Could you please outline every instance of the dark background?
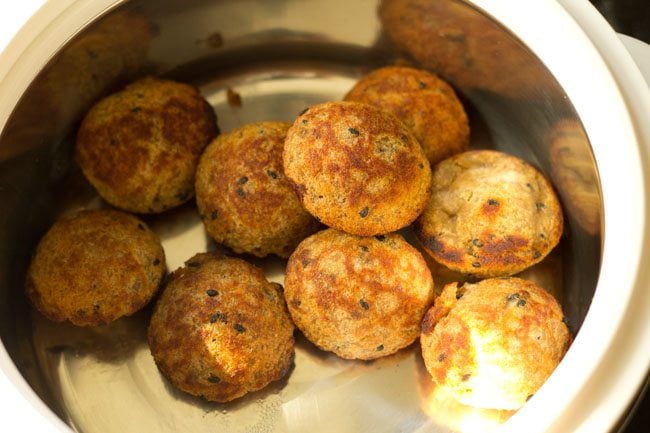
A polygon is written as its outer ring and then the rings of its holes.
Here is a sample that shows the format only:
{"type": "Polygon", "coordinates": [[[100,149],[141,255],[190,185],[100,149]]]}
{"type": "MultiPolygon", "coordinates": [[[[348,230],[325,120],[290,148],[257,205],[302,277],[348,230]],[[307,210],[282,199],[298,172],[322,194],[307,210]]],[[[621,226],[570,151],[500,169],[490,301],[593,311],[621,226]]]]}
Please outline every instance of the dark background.
{"type": "MultiPolygon", "coordinates": [[[[650,44],[650,0],[591,0],[591,2],[608,21],[613,28],[618,32],[634,37],[650,44]]],[[[633,416],[623,426],[621,432],[628,433],[650,433],[650,392],[646,391],[643,398],[638,401],[636,406],[633,410],[633,416]]]]}
{"type": "MultiPolygon", "coordinates": [[[[608,21],[613,28],[617,31],[644,41],[650,44],[650,1],[646,0],[591,0],[591,2],[608,21]]],[[[650,427],[646,431],[650,431],[650,427]]]]}

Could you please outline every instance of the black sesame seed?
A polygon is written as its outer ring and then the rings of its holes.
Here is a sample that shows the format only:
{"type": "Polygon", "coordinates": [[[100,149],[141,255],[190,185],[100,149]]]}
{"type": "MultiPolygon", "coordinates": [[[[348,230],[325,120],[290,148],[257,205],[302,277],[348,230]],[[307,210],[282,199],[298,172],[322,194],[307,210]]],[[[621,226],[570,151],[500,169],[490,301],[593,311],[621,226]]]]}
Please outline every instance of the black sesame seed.
{"type": "Polygon", "coordinates": [[[237,180],[237,184],[240,185],[246,184],[248,181],[249,180],[247,176],[242,176],[237,180]]]}
{"type": "Polygon", "coordinates": [[[156,266],[158,266],[161,262],[159,258],[155,258],[153,261],[153,265],[156,266]]]}
{"type": "Polygon", "coordinates": [[[268,176],[274,179],[276,179],[278,178],[278,174],[274,171],[270,170],[266,170],[268,171],[266,172],[268,176]]]}
{"type": "Polygon", "coordinates": [[[546,207],[544,203],[540,202],[539,202],[537,203],[536,204],[536,208],[539,210],[541,210],[545,208],[546,207]]]}
{"type": "Polygon", "coordinates": [[[376,235],[375,237],[378,241],[383,242],[385,239],[385,235],[376,235]]]}
{"type": "Polygon", "coordinates": [[[213,289],[208,289],[206,292],[207,295],[211,297],[218,295],[218,291],[213,289]]]}
{"type": "Polygon", "coordinates": [[[487,203],[489,204],[487,205],[494,206],[499,205],[499,202],[497,200],[493,199],[488,199],[487,203]]]}
{"type": "Polygon", "coordinates": [[[462,298],[464,294],[463,292],[459,292],[457,291],[455,295],[456,300],[458,300],[462,298]]]}
{"type": "Polygon", "coordinates": [[[298,115],[300,116],[306,113],[309,109],[309,107],[308,107],[304,108],[304,109],[300,111],[298,115]]]}
{"type": "Polygon", "coordinates": [[[440,354],[437,359],[438,359],[439,363],[440,362],[444,361],[447,357],[446,352],[445,354],[444,352],[440,354]]]}
{"type": "Polygon", "coordinates": [[[520,307],[524,307],[527,303],[525,299],[519,299],[517,303],[517,306],[520,307]]]}
{"type": "Polygon", "coordinates": [[[367,310],[369,309],[369,305],[364,299],[360,299],[359,302],[360,306],[365,310],[367,310]]]}
{"type": "Polygon", "coordinates": [[[348,130],[351,134],[356,136],[360,135],[360,133],[358,129],[350,127],[348,130]]]}
{"type": "Polygon", "coordinates": [[[214,323],[218,322],[227,323],[227,318],[226,314],[221,312],[219,312],[212,314],[210,317],[210,323],[214,323]]]}
{"type": "Polygon", "coordinates": [[[363,245],[360,247],[363,252],[368,252],[369,250],[369,248],[365,245],[363,245]]]}
{"type": "Polygon", "coordinates": [[[509,295],[508,295],[506,299],[508,303],[511,303],[516,301],[520,299],[520,297],[519,293],[514,293],[509,295]]]}
{"type": "Polygon", "coordinates": [[[146,228],[142,223],[138,223],[138,228],[143,231],[147,230],[146,229],[146,228]]]}
{"type": "Polygon", "coordinates": [[[471,373],[466,373],[468,374],[463,374],[461,378],[462,381],[468,381],[471,377],[472,376],[471,373]]]}
{"type": "Polygon", "coordinates": [[[384,346],[383,344],[379,344],[381,345],[377,346],[376,351],[382,351],[384,350],[384,346]]]}
{"type": "Polygon", "coordinates": [[[369,211],[368,207],[363,207],[359,212],[359,216],[362,218],[364,218],[368,216],[369,211]]]}
{"type": "Polygon", "coordinates": [[[217,210],[213,210],[210,215],[211,220],[215,220],[218,216],[218,212],[217,210]]]}
{"type": "Polygon", "coordinates": [[[544,239],[545,237],[544,233],[540,233],[539,236],[540,238],[544,239]]]}
{"type": "Polygon", "coordinates": [[[307,123],[309,122],[308,119],[303,119],[302,122],[303,125],[309,124],[307,123]]]}
{"type": "Polygon", "coordinates": [[[241,188],[237,188],[236,192],[238,196],[243,197],[246,195],[245,191],[241,188]]]}
{"type": "Polygon", "coordinates": [[[131,109],[132,114],[133,113],[137,113],[141,111],[141,107],[135,107],[131,109]]]}
{"type": "Polygon", "coordinates": [[[531,190],[533,190],[534,189],[532,185],[529,183],[527,183],[526,186],[531,190]]]}
{"type": "Polygon", "coordinates": [[[533,256],[535,259],[540,258],[542,254],[538,251],[534,251],[533,256]]]}
{"type": "Polygon", "coordinates": [[[246,328],[242,325],[238,323],[237,322],[234,326],[234,329],[239,333],[244,333],[246,330],[246,328]]]}
{"type": "Polygon", "coordinates": [[[476,238],[472,240],[472,244],[477,247],[479,248],[483,247],[483,243],[477,238],[476,238]]]}
{"type": "Polygon", "coordinates": [[[424,167],[424,163],[420,162],[418,165],[420,169],[423,169],[424,167]]]}
{"type": "Polygon", "coordinates": [[[215,384],[220,382],[221,380],[220,378],[214,375],[210,375],[207,380],[211,383],[213,383],[215,384]]]}
{"type": "Polygon", "coordinates": [[[427,86],[425,85],[427,84],[421,81],[418,84],[419,88],[422,89],[426,88],[427,86]]]}

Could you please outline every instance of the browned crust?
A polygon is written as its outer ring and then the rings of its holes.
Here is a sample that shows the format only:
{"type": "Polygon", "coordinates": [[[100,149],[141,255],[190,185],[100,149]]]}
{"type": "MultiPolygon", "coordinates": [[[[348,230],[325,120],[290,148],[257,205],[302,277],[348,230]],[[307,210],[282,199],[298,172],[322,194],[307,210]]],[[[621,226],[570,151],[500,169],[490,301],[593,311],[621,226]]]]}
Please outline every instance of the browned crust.
{"type": "Polygon", "coordinates": [[[148,340],[151,352],[160,371],[170,382],[183,391],[212,401],[227,402],[264,387],[286,375],[293,364],[294,351],[293,326],[289,317],[279,285],[266,281],[262,270],[242,260],[203,253],[188,260],[184,266],[173,273],[155,308],[148,330],[148,340]]]}
{"type": "Polygon", "coordinates": [[[471,405],[504,409],[518,409],[541,386],[558,364],[569,346],[571,339],[561,308],[555,299],[546,291],[532,282],[516,278],[486,279],[476,284],[465,283],[461,288],[457,283],[448,284],[424,318],[420,340],[425,364],[435,383],[446,388],[461,402],[471,405]],[[484,394],[488,385],[498,389],[487,402],[484,394]]]}
{"type": "Polygon", "coordinates": [[[201,153],[205,147],[218,132],[216,117],[212,108],[194,87],[181,83],[148,77],[131,84],[121,91],[103,99],[93,106],[84,119],[78,132],[75,153],[75,157],[84,174],[102,197],[114,206],[137,213],[157,213],[186,202],[194,196],[194,173],[201,153]]]}
{"type": "Polygon", "coordinates": [[[409,128],[422,147],[430,163],[434,164],[447,157],[464,150],[468,147],[470,131],[467,116],[463,107],[451,86],[432,73],[424,70],[400,66],[387,66],[373,71],[362,77],[346,95],[344,100],[368,103],[393,114],[409,128]]]}
{"type": "Polygon", "coordinates": [[[294,322],[309,340],[324,350],[331,351],[343,358],[358,359],[372,359],[388,355],[411,344],[417,337],[421,319],[433,299],[433,283],[431,274],[419,252],[412,247],[398,234],[391,234],[379,237],[362,237],[351,235],[332,229],[326,229],[304,240],[291,256],[287,265],[285,281],[285,297],[294,322]]]}
{"type": "Polygon", "coordinates": [[[314,218],[303,209],[299,200],[285,176],[282,167],[282,151],[289,124],[284,122],[258,122],[240,127],[215,139],[206,149],[200,160],[196,175],[196,196],[198,208],[208,233],[212,238],[239,253],[245,252],[261,257],[272,254],[287,258],[302,239],[316,231],[320,226],[314,218]]]}
{"type": "Polygon", "coordinates": [[[77,326],[88,326],[107,324],[123,316],[132,314],[146,305],[157,291],[165,272],[165,254],[159,240],[143,221],[119,211],[105,209],[80,212],[57,221],[40,241],[29,268],[26,281],[26,293],[33,305],[44,315],[51,320],[59,322],[68,320],[77,326]]]}
{"type": "Polygon", "coordinates": [[[428,162],[420,146],[405,126],[393,116],[369,105],[353,102],[329,102],[310,107],[308,111],[299,116],[288,131],[283,156],[284,170],[288,178],[292,181],[304,207],[326,225],[354,234],[365,236],[388,233],[410,224],[423,209],[429,195],[431,174],[428,162]]]}
{"type": "Polygon", "coordinates": [[[559,201],[549,181],[537,170],[529,164],[514,156],[490,150],[464,152],[444,160],[434,168],[433,181],[434,189],[427,207],[415,224],[416,233],[427,251],[437,262],[455,271],[481,278],[512,275],[540,262],[559,242],[563,229],[563,215],[559,201]]]}

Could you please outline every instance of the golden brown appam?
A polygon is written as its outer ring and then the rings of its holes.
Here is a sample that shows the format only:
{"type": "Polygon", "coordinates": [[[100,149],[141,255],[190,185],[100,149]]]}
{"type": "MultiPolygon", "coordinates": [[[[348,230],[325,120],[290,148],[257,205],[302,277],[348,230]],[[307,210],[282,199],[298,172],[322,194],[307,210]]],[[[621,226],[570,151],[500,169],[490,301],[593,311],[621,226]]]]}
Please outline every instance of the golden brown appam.
{"type": "Polygon", "coordinates": [[[321,226],[310,214],[303,209],[297,195],[284,175],[282,164],[282,152],[286,133],[290,125],[284,122],[272,122],[268,121],[244,125],[218,137],[207,147],[200,160],[196,175],[196,200],[201,217],[208,233],[213,239],[239,253],[248,253],[260,257],[270,254],[287,257],[302,239],[316,231],[321,226]]]}
{"type": "Polygon", "coordinates": [[[194,175],[201,153],[218,132],[215,112],[195,87],[183,83],[151,77],[145,77],[127,86],[122,90],[106,97],[95,104],[85,116],[77,134],[75,157],[85,176],[107,202],[121,209],[137,213],[159,213],[186,202],[194,196],[194,175]]]}
{"type": "Polygon", "coordinates": [[[209,253],[202,253],[194,256],[173,273],[156,305],[148,330],[148,341],[152,355],[161,373],[176,387],[185,392],[214,402],[227,402],[254,391],[261,389],[285,376],[293,364],[294,352],[293,326],[285,305],[280,285],[268,282],[261,269],[243,260],[209,253]]]}
{"type": "Polygon", "coordinates": [[[326,225],[355,235],[368,236],[388,233],[409,225],[423,210],[430,193],[431,170],[428,161],[417,141],[405,125],[394,116],[371,105],[354,102],[344,101],[318,104],[311,107],[297,118],[287,133],[283,155],[284,171],[296,190],[305,209],[326,225]]]}
{"type": "Polygon", "coordinates": [[[333,229],[326,229],[305,239],[292,254],[287,265],[285,280],[285,299],[294,322],[308,339],[323,350],[330,351],[343,358],[369,360],[389,355],[411,344],[418,336],[422,317],[433,301],[433,281],[422,255],[396,233],[371,237],[363,237],[352,235],[333,229]]]}
{"type": "Polygon", "coordinates": [[[434,164],[456,153],[466,150],[469,144],[470,133],[467,115],[461,102],[450,85],[435,75],[425,70],[402,66],[387,66],[372,71],[362,77],[345,96],[345,100],[366,103],[392,113],[408,127],[422,147],[430,163],[434,164]]]}
{"type": "Polygon", "coordinates": [[[78,326],[107,324],[123,316],[131,315],[146,305],[157,292],[165,272],[165,254],[159,239],[142,220],[123,212],[109,209],[84,210],[62,218],[53,225],[39,242],[29,268],[26,281],[26,292],[33,305],[48,319],[59,322],[67,320],[78,326]]]}
{"type": "Polygon", "coordinates": [[[540,261],[558,244],[563,230],[563,215],[559,201],[551,184],[541,172],[520,158],[493,150],[466,151],[444,160],[433,168],[433,191],[428,205],[415,224],[416,233],[429,254],[439,263],[455,271],[481,278],[512,275],[523,270],[540,261]]]}
{"type": "Polygon", "coordinates": [[[423,357],[427,369],[436,385],[445,389],[463,404],[477,407],[512,410],[520,408],[543,384],[562,359],[571,341],[571,336],[565,323],[561,307],[551,295],[533,282],[512,277],[487,279],[474,284],[449,283],[424,317],[420,339],[423,357]]]}

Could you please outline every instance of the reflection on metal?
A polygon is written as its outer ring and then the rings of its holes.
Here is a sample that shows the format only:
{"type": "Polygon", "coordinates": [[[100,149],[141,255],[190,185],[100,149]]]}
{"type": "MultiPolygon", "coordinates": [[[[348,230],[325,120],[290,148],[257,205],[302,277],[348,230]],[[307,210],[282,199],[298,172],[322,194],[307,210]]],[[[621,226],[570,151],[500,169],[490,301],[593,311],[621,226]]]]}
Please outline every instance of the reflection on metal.
{"type": "Polygon", "coordinates": [[[593,168],[595,163],[591,154],[588,140],[582,127],[578,121],[570,119],[568,120],[560,120],[551,131],[550,144],[551,176],[558,189],[565,199],[565,204],[569,214],[575,218],[580,228],[596,237],[601,231],[601,200],[598,179],[593,168]]]}
{"type": "Polygon", "coordinates": [[[154,34],[154,27],[145,16],[132,10],[124,9],[116,11],[98,22],[90,29],[82,33],[59,52],[38,76],[20,102],[2,134],[2,145],[0,149],[0,161],[34,148],[43,146],[45,137],[48,141],[61,140],[65,134],[73,133],[71,129],[98,96],[102,95],[142,72],[151,40],[154,34]]]}
{"type": "MultiPolygon", "coordinates": [[[[215,405],[185,395],[172,388],[158,373],[144,338],[150,309],[102,328],[86,329],[48,322],[28,307],[23,292],[23,278],[32,248],[57,215],[75,208],[103,206],[70,158],[77,122],[93,100],[143,70],[198,84],[218,114],[220,128],[225,132],[250,121],[292,119],[307,106],[321,101],[341,99],[360,75],[379,65],[405,62],[439,72],[455,86],[470,112],[471,148],[492,147],[520,155],[554,177],[568,217],[562,246],[525,274],[553,292],[563,303],[573,333],[580,327],[594,292],[600,254],[600,224],[594,216],[600,208],[596,168],[570,102],[541,62],[501,26],[465,2],[449,0],[317,1],[313,0],[220,1],[212,0],[134,0],[121,5],[82,32],[60,51],[31,85],[0,137],[0,260],[0,335],[10,355],[40,396],[78,431],[103,433],[137,431],[284,432],[485,431],[507,419],[510,413],[473,410],[438,396],[423,367],[417,344],[395,355],[372,362],[346,361],[317,349],[299,335],[294,369],[284,381],[231,404],[215,405]],[[228,89],[241,96],[241,105],[228,105],[228,89]]],[[[162,237],[171,271],[196,252],[217,248],[206,236],[193,205],[147,220],[162,237]]],[[[274,282],[283,280],[284,261],[256,261],[274,282]]],[[[436,286],[457,277],[434,267],[436,286]]]]}
{"type": "Polygon", "coordinates": [[[379,11],[384,29],[394,43],[418,64],[436,72],[466,91],[477,89],[491,92],[503,96],[518,97],[525,93],[532,83],[540,78],[548,80],[539,64],[535,64],[534,56],[519,42],[494,21],[459,1],[403,0],[382,0],[379,11]]]}

